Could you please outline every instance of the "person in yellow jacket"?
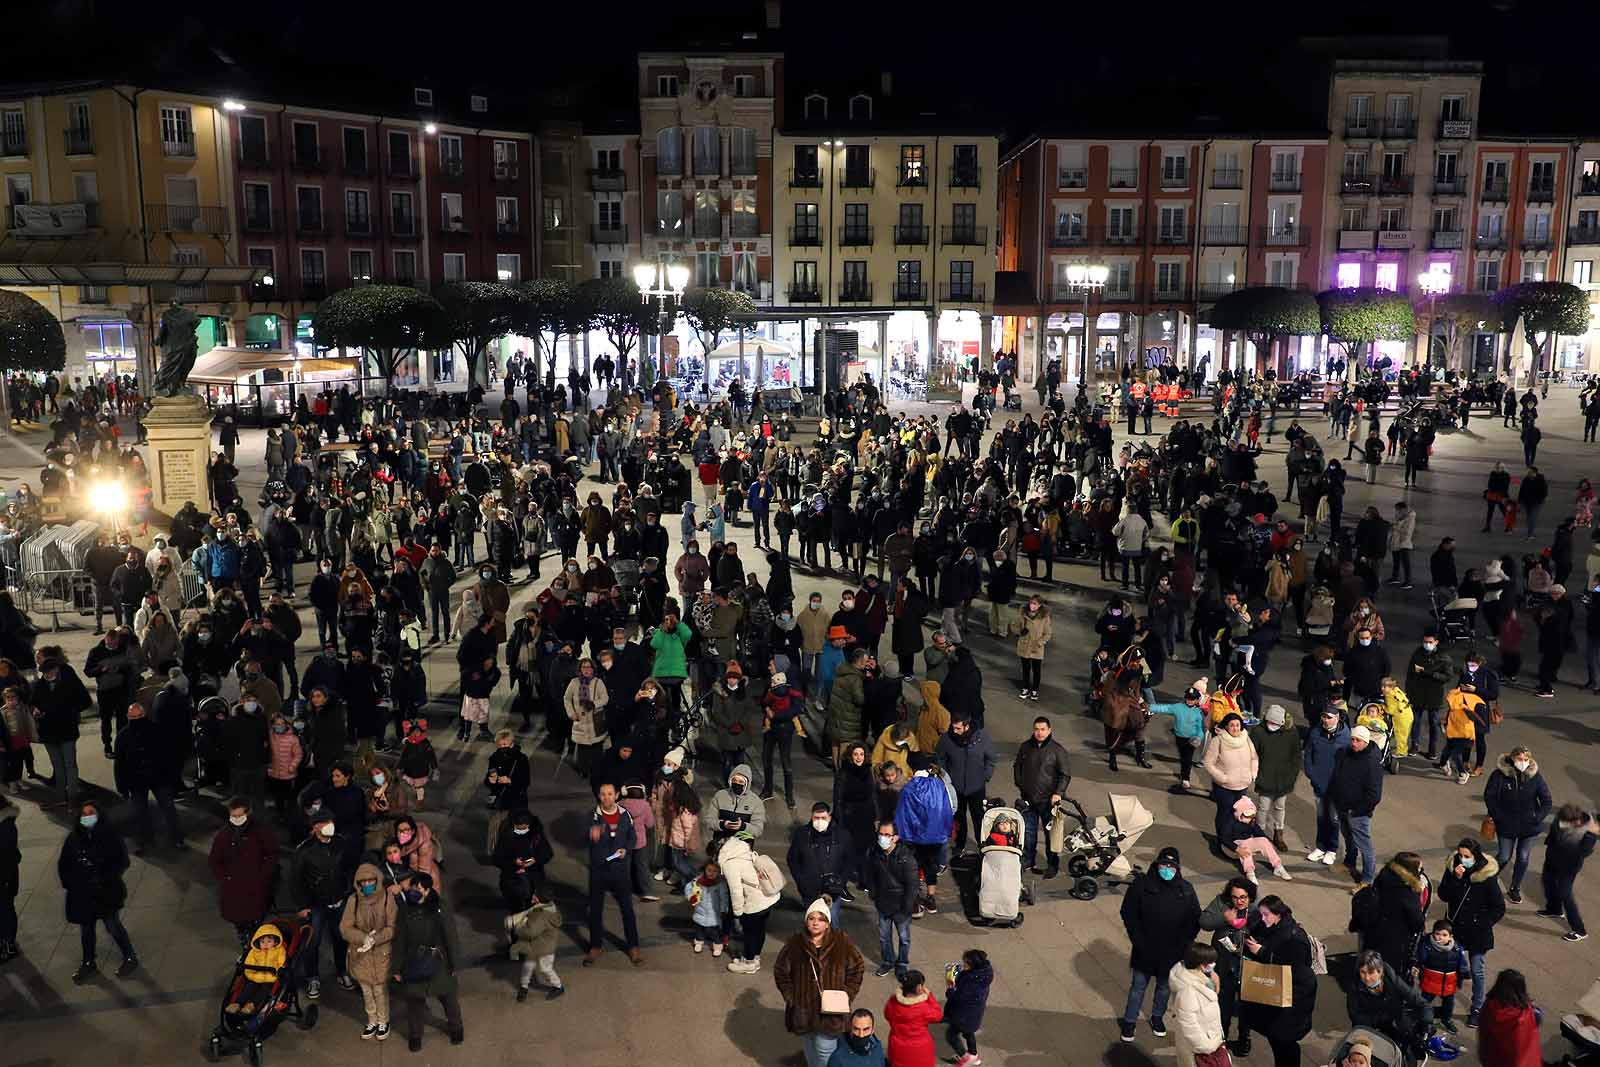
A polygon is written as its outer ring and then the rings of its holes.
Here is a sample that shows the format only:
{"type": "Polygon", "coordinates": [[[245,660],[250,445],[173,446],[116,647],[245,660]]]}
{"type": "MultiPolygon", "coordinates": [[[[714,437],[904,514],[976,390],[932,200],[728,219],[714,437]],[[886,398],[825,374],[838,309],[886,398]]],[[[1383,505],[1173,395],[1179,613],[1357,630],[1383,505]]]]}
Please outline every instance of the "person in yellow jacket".
{"type": "Polygon", "coordinates": [[[236,996],[224,1009],[226,1013],[251,1015],[271,996],[272,990],[287,959],[287,954],[280,929],[275,924],[265,923],[258,927],[251,939],[251,947],[245,958],[243,966],[243,980],[236,996]]]}
{"type": "Polygon", "coordinates": [[[876,775],[887,762],[899,765],[901,781],[910,779],[909,754],[921,751],[916,734],[909,723],[897,722],[884,729],[874,746],[870,760],[872,771],[876,775]]]}
{"type": "Polygon", "coordinates": [[[1470,778],[1468,763],[1476,740],[1478,730],[1487,728],[1488,706],[1481,696],[1477,694],[1471,685],[1452,688],[1447,694],[1446,744],[1443,753],[1435,767],[1455,777],[1458,784],[1465,785],[1470,778]]]}
{"type": "Polygon", "coordinates": [[[1385,706],[1391,721],[1391,733],[1395,747],[1395,755],[1399,757],[1409,756],[1409,742],[1414,716],[1410,700],[1404,689],[1395,678],[1387,677],[1382,680],[1381,687],[1385,706]]]}

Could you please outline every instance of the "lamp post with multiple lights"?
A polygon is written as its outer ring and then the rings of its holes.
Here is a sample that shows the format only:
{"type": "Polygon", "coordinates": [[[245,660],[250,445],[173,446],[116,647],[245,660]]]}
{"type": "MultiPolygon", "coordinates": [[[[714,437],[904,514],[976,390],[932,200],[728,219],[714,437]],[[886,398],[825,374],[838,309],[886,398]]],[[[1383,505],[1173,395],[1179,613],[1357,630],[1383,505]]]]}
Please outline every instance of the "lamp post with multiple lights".
{"type": "Polygon", "coordinates": [[[1080,376],[1080,390],[1092,396],[1095,375],[1094,354],[1091,349],[1091,333],[1089,323],[1089,302],[1091,293],[1103,290],[1109,278],[1109,268],[1099,264],[1072,264],[1067,268],[1066,275],[1067,286],[1070,290],[1082,293],[1082,324],[1083,328],[1082,369],[1080,376]]]}
{"type": "Polygon", "coordinates": [[[1431,360],[1433,336],[1432,332],[1436,317],[1435,306],[1438,295],[1449,292],[1452,280],[1451,273],[1447,270],[1443,270],[1436,264],[1427,271],[1418,275],[1417,282],[1419,288],[1427,294],[1428,313],[1425,334],[1425,347],[1420,361],[1421,369],[1425,369],[1431,365],[1431,360]]]}
{"type": "MultiPolygon", "coordinates": [[[[643,303],[648,304],[654,301],[658,304],[660,319],[659,337],[665,337],[678,304],[681,300],[690,277],[689,268],[679,263],[661,266],[641,262],[633,269],[633,275],[643,303]]],[[[657,378],[665,376],[666,370],[662,343],[658,338],[658,361],[657,378]]]]}

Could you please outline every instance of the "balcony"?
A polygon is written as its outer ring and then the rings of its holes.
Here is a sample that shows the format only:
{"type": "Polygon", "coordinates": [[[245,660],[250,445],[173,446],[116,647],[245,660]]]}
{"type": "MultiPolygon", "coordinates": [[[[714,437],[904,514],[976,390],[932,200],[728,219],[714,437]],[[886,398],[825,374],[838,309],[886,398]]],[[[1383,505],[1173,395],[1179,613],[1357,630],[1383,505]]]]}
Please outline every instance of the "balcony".
{"type": "Polygon", "coordinates": [[[1197,287],[1196,297],[1198,301],[1205,302],[1209,301],[1213,302],[1239,289],[1237,285],[1224,283],[1214,284],[1203,284],[1197,287]]]}
{"type": "Polygon", "coordinates": [[[295,230],[298,235],[314,235],[326,233],[325,216],[320,212],[297,212],[295,230]]]}
{"type": "Polygon", "coordinates": [[[823,179],[820,169],[801,169],[791,168],[789,172],[788,184],[790,189],[821,189],[823,185],[823,179]]]}
{"type": "Polygon", "coordinates": [[[441,175],[446,178],[455,179],[460,179],[465,176],[464,158],[452,156],[441,158],[439,167],[441,175]]]}
{"type": "Polygon", "coordinates": [[[1377,124],[1371,117],[1347,117],[1345,125],[1345,138],[1350,139],[1371,139],[1376,136],[1377,124]]]}
{"type": "Polygon", "coordinates": [[[1248,228],[1240,225],[1206,225],[1201,228],[1201,244],[1208,246],[1246,246],[1248,242],[1248,228]]]}
{"type": "Polygon", "coordinates": [[[929,227],[925,225],[897,224],[893,228],[893,242],[896,247],[921,246],[926,247],[929,243],[929,227]]]}
{"type": "Polygon", "coordinates": [[[1048,242],[1051,248],[1069,248],[1086,246],[1089,242],[1088,232],[1081,226],[1075,228],[1058,228],[1049,234],[1048,242]]]}
{"type": "Polygon", "coordinates": [[[1430,248],[1437,251],[1456,250],[1463,248],[1464,244],[1464,232],[1460,230],[1433,230],[1430,236],[1430,248]]]}
{"type": "Polygon", "coordinates": [[[282,224],[281,215],[277,210],[270,209],[246,209],[242,221],[244,231],[248,233],[274,233],[280,231],[282,224]]]}
{"type": "Polygon", "coordinates": [[[787,292],[787,299],[790,304],[814,304],[822,302],[819,288],[813,283],[798,283],[789,285],[787,292]]]}
{"type": "Polygon", "coordinates": [[[1406,250],[1413,247],[1413,232],[1409,229],[1380,229],[1377,233],[1377,248],[1384,250],[1406,250]]]}
{"type": "Polygon", "coordinates": [[[1526,251],[1549,251],[1553,246],[1553,235],[1547,232],[1542,234],[1532,233],[1525,233],[1519,241],[1520,248],[1526,251]]]}
{"type": "Polygon", "coordinates": [[[1303,227],[1291,224],[1289,225],[1272,225],[1261,227],[1261,240],[1264,245],[1274,247],[1306,247],[1307,233],[1303,227]]]}
{"type": "Polygon", "coordinates": [[[1114,190],[1136,190],[1138,186],[1139,170],[1135,168],[1109,168],[1108,173],[1108,188],[1114,190]]]}
{"type": "Polygon", "coordinates": [[[1595,245],[1600,243],[1600,226],[1579,226],[1569,227],[1567,240],[1569,244],[1595,245]]]}
{"type": "Polygon", "coordinates": [[[389,156],[387,171],[388,177],[395,179],[412,179],[416,177],[415,170],[411,156],[389,156]]]}
{"type": "Polygon", "coordinates": [[[1556,197],[1553,183],[1530,183],[1527,199],[1527,203],[1552,203],[1556,197]]]}
{"type": "Polygon", "coordinates": [[[1469,118],[1454,118],[1452,119],[1441,119],[1438,124],[1437,133],[1437,138],[1442,141],[1449,140],[1470,140],[1473,135],[1473,121],[1469,118]]]}
{"type": "Polygon", "coordinates": [[[870,167],[863,167],[855,168],[847,167],[840,175],[839,185],[840,189],[873,189],[875,184],[875,169],[870,167]]]}
{"type": "Polygon", "coordinates": [[[492,173],[492,180],[499,182],[512,182],[517,181],[520,175],[519,163],[515,161],[498,161],[493,164],[492,173]]]}
{"type": "Polygon", "coordinates": [[[227,210],[219,206],[204,206],[158,203],[148,204],[144,205],[150,231],[164,233],[192,233],[224,236],[229,230],[227,210]]]}
{"type": "Polygon", "coordinates": [[[691,219],[690,236],[695,239],[708,240],[721,240],[724,235],[724,228],[721,214],[714,216],[696,217],[691,219]]]}
{"type": "Polygon", "coordinates": [[[1243,173],[1241,168],[1214,168],[1211,181],[1211,189],[1243,189],[1243,173]]]}
{"type": "Polygon", "coordinates": [[[65,155],[91,155],[95,153],[94,139],[90,130],[70,127],[63,130],[65,155]]]}
{"type": "Polygon", "coordinates": [[[279,299],[279,290],[275,282],[271,284],[258,280],[250,284],[248,288],[248,299],[252,302],[271,302],[279,299]]]}
{"type": "Polygon", "coordinates": [[[521,225],[519,216],[509,218],[497,218],[495,226],[496,236],[501,238],[514,237],[521,234],[521,225]]]}
{"type": "Polygon", "coordinates": [[[950,171],[949,180],[949,188],[954,189],[978,190],[981,185],[980,174],[976,167],[955,167],[950,171]]]}
{"type": "Polygon", "coordinates": [[[1493,233],[1478,233],[1474,240],[1474,248],[1481,250],[1497,250],[1506,248],[1506,240],[1503,232],[1495,232],[1493,233]]]}
{"type": "Polygon", "coordinates": [[[847,281],[838,285],[837,302],[841,304],[854,303],[871,303],[873,298],[873,286],[871,281],[847,281]]]}
{"type": "Polygon", "coordinates": [[[1176,284],[1164,283],[1158,278],[1152,288],[1151,299],[1156,301],[1183,302],[1191,299],[1190,286],[1184,281],[1180,281],[1176,284]]]}
{"type": "Polygon", "coordinates": [[[1087,173],[1085,168],[1059,168],[1057,190],[1082,190],[1087,188],[1087,173]]]}
{"type": "Polygon", "coordinates": [[[924,282],[910,282],[897,280],[893,294],[893,302],[898,303],[914,303],[925,304],[928,300],[928,284],[924,282]]]}
{"type": "Polygon", "coordinates": [[[1504,202],[1509,199],[1509,188],[1508,181],[1502,177],[1495,179],[1486,179],[1483,185],[1481,193],[1481,200],[1504,202]]]}
{"type": "Polygon", "coordinates": [[[341,169],[342,173],[347,177],[364,178],[370,176],[370,165],[367,157],[363,155],[356,157],[345,157],[341,169]]]}
{"type": "Polygon", "coordinates": [[[872,226],[848,225],[840,228],[838,240],[840,247],[870,247],[873,243],[874,228],[872,226]]]}
{"type": "Polygon", "coordinates": [[[1184,169],[1170,173],[1163,170],[1160,180],[1161,189],[1185,189],[1189,187],[1189,174],[1185,167],[1184,169]]]}
{"type": "Polygon", "coordinates": [[[1417,135],[1417,123],[1415,119],[1407,118],[1389,118],[1384,120],[1383,127],[1383,136],[1384,140],[1409,139],[1415,139],[1417,135]]]}
{"type": "MultiPolygon", "coordinates": [[[[85,227],[92,229],[100,226],[98,203],[90,202],[57,205],[34,201],[26,205],[38,211],[59,207],[64,208],[82,208],[85,227]]],[[[18,236],[27,239],[60,236],[64,237],[76,235],[77,231],[53,233],[41,229],[13,236],[18,236]]],[[[5,224],[7,229],[17,229],[16,213],[17,205],[10,205],[5,208],[5,224]]]]}
{"type": "Polygon", "coordinates": [[[300,299],[304,301],[319,301],[326,298],[328,294],[328,288],[325,277],[314,276],[303,279],[300,289],[300,299]]]}
{"type": "Polygon", "coordinates": [[[927,189],[928,183],[928,177],[926,169],[919,163],[914,166],[903,164],[897,170],[896,184],[897,188],[927,189]]]}
{"type": "Polygon", "coordinates": [[[1457,196],[1464,195],[1466,191],[1466,178],[1452,176],[1446,177],[1436,175],[1433,180],[1433,191],[1435,195],[1444,196],[1457,196]]]}
{"type": "Polygon", "coordinates": [[[731,221],[731,236],[746,238],[757,237],[761,235],[761,227],[759,217],[753,212],[734,212],[731,221]]]}
{"type": "Polygon", "coordinates": [[[621,245],[627,243],[627,229],[624,225],[601,224],[590,224],[590,244],[601,245],[621,245]]]}
{"type": "Polygon", "coordinates": [[[391,217],[391,236],[407,238],[415,237],[417,233],[416,218],[411,214],[397,214],[391,217]]]}
{"type": "Polygon", "coordinates": [[[450,235],[465,235],[470,233],[470,228],[464,217],[456,216],[450,216],[441,220],[439,232],[450,235]]]}
{"type": "Polygon", "coordinates": [[[820,228],[815,226],[790,226],[788,232],[788,243],[790,247],[821,247],[820,228]]]}
{"type": "Polygon", "coordinates": [[[963,282],[940,282],[939,298],[942,303],[983,303],[986,298],[986,284],[965,281],[963,282]]]}
{"type": "MultiPolygon", "coordinates": [[[[195,143],[192,136],[174,140],[163,140],[163,156],[169,158],[195,158],[196,154],[195,143]]],[[[15,154],[10,152],[8,147],[6,154],[15,154]]]]}
{"type": "Polygon", "coordinates": [[[988,226],[964,225],[962,224],[941,226],[941,245],[948,247],[983,247],[988,245],[988,226]]]}
{"type": "Polygon", "coordinates": [[[375,235],[376,229],[373,217],[369,214],[347,214],[345,218],[345,234],[350,237],[369,237],[375,235]]]}
{"type": "Polygon", "coordinates": [[[1368,251],[1373,249],[1375,245],[1375,238],[1374,231],[1367,229],[1339,229],[1338,234],[1338,241],[1337,246],[1340,251],[1368,251]]]}
{"type": "Polygon", "coordinates": [[[757,160],[753,157],[741,157],[735,156],[730,161],[730,177],[755,177],[758,173],[757,160]]]}
{"type": "Polygon", "coordinates": [[[1269,192],[1299,192],[1301,188],[1301,173],[1295,173],[1274,173],[1269,176],[1269,192]]]}
{"type": "Polygon", "coordinates": [[[1101,245],[1114,246],[1130,246],[1142,243],[1142,230],[1136,226],[1116,226],[1099,228],[1094,231],[1094,243],[1101,245]]]}
{"type": "Polygon", "coordinates": [[[1153,243],[1159,246],[1186,246],[1193,243],[1193,231],[1188,225],[1177,227],[1157,227],[1153,243]]]}
{"type": "Polygon", "coordinates": [[[1135,302],[1138,298],[1137,290],[1133,286],[1123,289],[1116,289],[1108,288],[1102,291],[1100,297],[1101,303],[1123,304],[1135,302]]]}
{"type": "Polygon", "coordinates": [[[1379,177],[1378,182],[1378,190],[1381,195],[1406,195],[1410,193],[1413,185],[1412,176],[1408,174],[1386,174],[1379,177]]]}
{"type": "Polygon", "coordinates": [[[1340,190],[1342,195],[1361,196],[1370,196],[1376,192],[1376,182],[1372,176],[1364,173],[1348,173],[1341,176],[1340,181],[1340,190]]]}
{"type": "Polygon", "coordinates": [[[607,192],[623,192],[626,187],[626,176],[624,171],[620,169],[604,168],[589,168],[587,172],[589,179],[589,186],[592,191],[607,192]]]}
{"type": "Polygon", "coordinates": [[[314,146],[308,147],[297,147],[292,152],[292,165],[294,169],[305,171],[320,172],[324,170],[325,166],[319,148],[314,146]]]}

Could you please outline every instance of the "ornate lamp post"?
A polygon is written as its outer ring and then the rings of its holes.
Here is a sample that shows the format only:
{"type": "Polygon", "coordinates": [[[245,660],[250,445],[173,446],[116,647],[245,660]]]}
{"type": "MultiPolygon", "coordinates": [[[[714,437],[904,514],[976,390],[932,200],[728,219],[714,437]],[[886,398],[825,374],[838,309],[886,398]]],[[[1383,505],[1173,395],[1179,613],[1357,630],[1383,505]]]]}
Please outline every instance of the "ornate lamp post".
{"type": "MultiPolygon", "coordinates": [[[[658,337],[663,337],[670,326],[674,308],[681,299],[690,277],[689,268],[676,262],[662,267],[646,263],[640,263],[634,268],[633,276],[645,305],[655,301],[659,305],[660,327],[658,337]]],[[[658,378],[664,376],[666,370],[662,343],[658,338],[658,378]]]]}
{"type": "Polygon", "coordinates": [[[1095,368],[1091,346],[1091,336],[1088,313],[1090,294],[1104,289],[1109,277],[1109,268],[1099,264],[1072,264],[1066,269],[1067,288],[1082,294],[1083,346],[1082,350],[1083,370],[1080,380],[1084,391],[1089,392],[1093,390],[1095,368]]]}
{"type": "Polygon", "coordinates": [[[1452,276],[1448,270],[1441,270],[1436,263],[1427,272],[1419,274],[1417,278],[1418,285],[1428,296],[1428,311],[1427,326],[1425,334],[1426,344],[1421,362],[1423,370],[1431,366],[1432,340],[1432,330],[1435,320],[1435,307],[1437,296],[1450,291],[1452,276]]]}

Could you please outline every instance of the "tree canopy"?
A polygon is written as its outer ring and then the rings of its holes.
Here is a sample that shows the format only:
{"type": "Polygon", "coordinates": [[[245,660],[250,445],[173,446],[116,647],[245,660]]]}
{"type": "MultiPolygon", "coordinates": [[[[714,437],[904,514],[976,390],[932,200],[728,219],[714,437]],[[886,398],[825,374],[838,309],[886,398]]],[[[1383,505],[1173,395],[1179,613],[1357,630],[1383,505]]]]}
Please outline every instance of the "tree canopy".
{"type": "Polygon", "coordinates": [[[535,340],[536,351],[545,344],[545,335],[550,333],[552,358],[554,350],[554,336],[563,333],[580,333],[589,326],[589,317],[574,287],[562,279],[548,277],[529,280],[519,287],[524,296],[522,319],[517,330],[535,340]]]}
{"type": "Polygon", "coordinates": [[[639,337],[656,333],[658,329],[658,314],[655,303],[645,303],[636,284],[629,279],[613,277],[585,281],[577,288],[576,303],[591,324],[605,333],[621,361],[625,361],[639,337]]]}
{"type": "Polygon", "coordinates": [[[1406,340],[1415,335],[1415,316],[1410,300],[1393,290],[1366,288],[1336,288],[1319,293],[1316,298],[1321,314],[1321,327],[1331,340],[1347,343],[1367,343],[1385,340],[1406,340]]]}
{"type": "Polygon", "coordinates": [[[436,298],[444,313],[452,343],[463,355],[468,367],[469,381],[476,381],[477,368],[488,345],[518,328],[525,319],[524,309],[528,303],[526,292],[520,287],[500,282],[460,281],[445,284],[436,291],[436,298]]]}
{"type": "Polygon", "coordinates": [[[319,305],[313,323],[315,343],[323,350],[340,347],[365,349],[373,354],[382,377],[392,380],[402,359],[411,351],[446,347],[452,343],[450,323],[443,307],[432,297],[408,286],[386,285],[366,285],[339,290],[319,305]]]}
{"type": "Polygon", "coordinates": [[[1480,330],[1495,332],[1503,329],[1500,307],[1491,295],[1483,293],[1455,292],[1430,300],[1420,299],[1415,308],[1415,313],[1431,320],[1430,335],[1436,327],[1439,334],[1446,366],[1459,368],[1464,357],[1461,347],[1467,337],[1480,330]]]}
{"type": "Polygon", "coordinates": [[[708,357],[718,344],[722,334],[737,327],[737,316],[753,314],[756,309],[754,303],[747,294],[731,290],[715,288],[699,288],[687,291],[680,306],[687,323],[695,333],[708,357]]]}
{"type": "Polygon", "coordinates": [[[1309,293],[1276,286],[1252,286],[1226,294],[1212,306],[1209,321],[1214,328],[1241,332],[1253,340],[1264,340],[1284,335],[1313,335],[1320,332],[1321,322],[1316,301],[1309,293]]]}
{"type": "Polygon", "coordinates": [[[26,294],[8,290],[0,290],[0,371],[43,371],[62,370],[65,360],[65,340],[61,324],[49,310],[26,294]]]}
{"type": "Polygon", "coordinates": [[[1525,338],[1535,354],[1533,370],[1536,374],[1547,367],[1547,346],[1557,335],[1575,335],[1584,333],[1589,329],[1590,314],[1586,295],[1583,290],[1569,283],[1550,281],[1531,281],[1511,285],[1495,294],[1504,323],[1508,326],[1521,319],[1525,338]]]}

